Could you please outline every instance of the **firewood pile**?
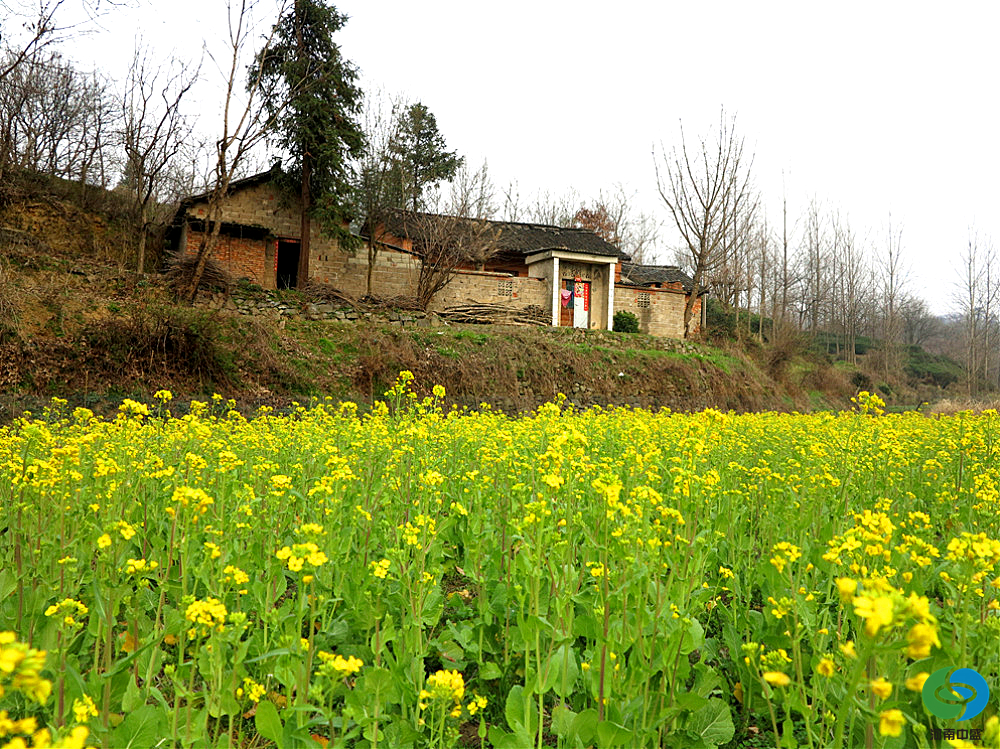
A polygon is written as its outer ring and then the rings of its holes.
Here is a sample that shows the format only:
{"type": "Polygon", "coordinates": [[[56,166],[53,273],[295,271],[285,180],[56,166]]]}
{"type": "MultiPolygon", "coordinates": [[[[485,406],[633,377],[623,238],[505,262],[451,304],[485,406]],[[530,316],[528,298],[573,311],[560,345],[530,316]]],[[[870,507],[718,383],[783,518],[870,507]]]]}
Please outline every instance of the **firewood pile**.
{"type": "Polygon", "coordinates": [[[531,325],[542,326],[550,324],[550,315],[538,305],[530,305],[523,307],[517,307],[501,304],[479,303],[468,303],[450,307],[438,313],[440,317],[450,322],[481,324],[531,325]]]}
{"type": "MultiPolygon", "coordinates": [[[[194,256],[186,254],[175,254],[168,260],[165,276],[168,285],[177,293],[185,293],[195,273],[197,262],[194,256]]],[[[199,286],[200,291],[213,291],[229,294],[233,286],[233,277],[218,263],[209,257],[205,263],[199,286]]]]}
{"type": "Polygon", "coordinates": [[[302,291],[312,300],[323,303],[327,303],[345,307],[356,308],[359,303],[357,299],[331,285],[311,280],[302,291]]]}
{"type": "Polygon", "coordinates": [[[423,311],[419,301],[414,297],[398,295],[392,296],[366,295],[360,298],[355,297],[331,285],[316,281],[310,281],[304,290],[311,300],[341,307],[346,307],[360,311],[400,310],[413,311],[423,311]]]}

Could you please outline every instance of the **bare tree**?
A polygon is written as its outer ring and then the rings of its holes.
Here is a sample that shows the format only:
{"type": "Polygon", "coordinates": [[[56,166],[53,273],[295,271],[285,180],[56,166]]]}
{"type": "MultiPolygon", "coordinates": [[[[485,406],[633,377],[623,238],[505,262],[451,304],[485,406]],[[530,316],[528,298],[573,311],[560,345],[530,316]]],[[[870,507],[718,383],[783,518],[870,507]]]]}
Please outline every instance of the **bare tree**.
{"type": "Polygon", "coordinates": [[[970,227],[966,249],[960,257],[959,280],[954,298],[963,330],[965,363],[968,393],[972,395],[979,391],[980,382],[989,380],[991,351],[990,342],[996,323],[994,310],[996,306],[997,284],[994,249],[988,237],[981,237],[975,229],[970,227]]]}
{"type": "Polygon", "coordinates": [[[535,194],[534,198],[523,207],[519,206],[517,211],[512,211],[512,206],[509,196],[505,202],[504,211],[504,220],[564,227],[573,226],[573,218],[581,202],[580,195],[572,189],[565,194],[557,195],[547,191],[540,191],[535,194]],[[516,212],[517,218],[513,217],[516,212]]]}
{"type": "Polygon", "coordinates": [[[925,346],[942,333],[942,327],[941,320],[931,313],[926,301],[911,294],[906,294],[901,302],[900,307],[900,315],[902,320],[904,341],[906,345],[917,346],[925,346]]]}
{"type": "Polygon", "coordinates": [[[449,185],[448,197],[433,206],[435,214],[409,214],[415,223],[414,246],[421,256],[421,268],[418,280],[417,297],[423,308],[429,306],[435,295],[448,285],[462,266],[470,266],[482,270],[489,259],[498,251],[502,228],[492,221],[497,212],[495,191],[486,162],[475,172],[463,163],[449,185]]]}
{"type": "Polygon", "coordinates": [[[902,228],[894,230],[890,213],[887,231],[887,241],[884,254],[879,258],[879,264],[882,311],[882,330],[885,355],[884,366],[885,375],[888,379],[891,372],[899,369],[899,346],[902,336],[902,320],[900,314],[900,305],[903,299],[906,282],[907,272],[902,260],[902,228]]]}
{"type": "Polygon", "coordinates": [[[825,221],[818,201],[814,196],[807,209],[804,224],[804,244],[801,256],[802,264],[802,277],[806,280],[800,313],[801,327],[809,329],[813,334],[819,331],[821,323],[825,321],[825,307],[828,300],[827,275],[827,241],[825,221]]]}
{"type": "Polygon", "coordinates": [[[0,163],[85,183],[96,183],[106,188],[113,145],[112,131],[116,114],[106,81],[95,74],[82,74],[57,54],[39,52],[12,70],[0,82],[0,163]]]}
{"type": "Polygon", "coordinates": [[[181,111],[182,100],[198,78],[198,70],[172,62],[165,67],[151,61],[147,50],[137,47],[127,78],[121,105],[122,111],[121,141],[125,154],[124,182],[132,197],[133,218],[137,237],[137,272],[145,271],[147,236],[152,220],[151,207],[166,185],[171,165],[181,156],[193,130],[191,122],[181,111]]]}
{"type": "Polygon", "coordinates": [[[406,199],[399,165],[391,149],[399,136],[401,115],[408,103],[401,97],[388,97],[381,91],[366,98],[363,116],[364,121],[365,145],[359,169],[358,200],[364,218],[366,231],[367,264],[366,294],[373,295],[373,274],[382,244],[379,236],[393,212],[403,208],[406,199]]]}
{"type": "Polygon", "coordinates": [[[7,29],[0,29],[0,53],[4,54],[0,66],[0,82],[49,44],[55,41],[60,30],[55,19],[56,12],[65,0],[39,0],[37,7],[30,10],[22,6],[15,6],[8,2],[0,2],[0,9],[5,13],[7,29]],[[9,26],[23,18],[20,24],[25,33],[19,40],[9,30],[9,26]]]}
{"type": "Polygon", "coordinates": [[[691,264],[693,285],[684,307],[684,336],[689,337],[694,306],[704,286],[706,277],[719,261],[720,248],[748,202],[753,200],[750,178],[753,157],[744,157],[744,140],[735,134],[735,117],[727,120],[724,110],[720,116],[720,124],[714,142],[704,137],[699,139],[699,146],[695,152],[689,151],[682,127],[680,151],[675,147],[669,154],[662,152],[663,163],[655,162],[659,195],[667,207],[682,238],[691,264]]]}
{"type": "MultiPolygon", "coordinates": [[[[194,259],[194,269],[185,296],[193,305],[207,263],[218,241],[222,226],[223,208],[232,180],[254,148],[266,138],[273,123],[284,109],[278,104],[266,110],[261,104],[263,79],[259,65],[257,75],[246,84],[245,99],[238,100],[242,72],[245,68],[247,55],[255,52],[247,49],[254,35],[253,12],[258,4],[257,0],[227,0],[228,28],[227,48],[228,54],[227,66],[224,70],[225,86],[221,135],[216,142],[212,185],[208,198],[205,228],[194,259]]],[[[265,54],[273,39],[276,27],[272,27],[257,55],[265,54]]],[[[284,13],[288,0],[283,0],[276,12],[280,15],[284,13]]],[[[298,90],[294,85],[288,88],[286,102],[298,90]]]]}
{"type": "Polygon", "coordinates": [[[418,280],[417,297],[422,307],[427,309],[435,295],[448,285],[464,264],[480,267],[497,251],[502,230],[494,223],[486,220],[434,214],[415,214],[414,248],[421,256],[421,267],[418,280]]]}

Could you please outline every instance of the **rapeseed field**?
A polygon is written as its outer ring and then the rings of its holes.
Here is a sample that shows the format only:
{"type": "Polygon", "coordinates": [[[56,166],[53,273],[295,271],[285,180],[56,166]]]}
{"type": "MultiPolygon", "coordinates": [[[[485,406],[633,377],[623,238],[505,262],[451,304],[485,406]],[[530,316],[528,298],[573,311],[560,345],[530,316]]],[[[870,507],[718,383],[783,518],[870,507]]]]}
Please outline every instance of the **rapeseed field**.
{"type": "Polygon", "coordinates": [[[561,398],[527,415],[447,410],[444,389],[418,399],[406,372],[370,413],[332,402],[245,418],[219,397],[179,409],[165,390],[152,406],[126,400],[113,421],[55,401],[42,415],[26,415],[0,433],[0,746],[475,747],[1000,747],[996,701],[946,683],[950,669],[971,669],[1000,691],[1000,464],[1000,422],[995,412],[928,418],[915,413],[886,415],[878,398],[862,392],[851,412],[807,414],[658,413],[616,408],[576,411],[561,398]]]}

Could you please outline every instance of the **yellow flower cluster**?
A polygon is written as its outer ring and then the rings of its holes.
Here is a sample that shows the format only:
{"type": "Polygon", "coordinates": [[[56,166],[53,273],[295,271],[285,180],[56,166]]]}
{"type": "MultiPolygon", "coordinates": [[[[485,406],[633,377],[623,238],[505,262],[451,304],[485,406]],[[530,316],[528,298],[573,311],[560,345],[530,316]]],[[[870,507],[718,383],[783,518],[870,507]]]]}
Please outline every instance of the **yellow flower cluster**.
{"type": "Polygon", "coordinates": [[[83,695],[82,699],[77,699],[73,701],[72,709],[75,721],[80,724],[87,723],[91,717],[95,717],[99,714],[95,703],[89,695],[83,695]]]}
{"type": "Polygon", "coordinates": [[[793,544],[786,542],[780,542],[772,547],[772,555],[770,562],[780,573],[784,572],[786,565],[793,563],[802,556],[801,549],[793,544]]]}
{"type": "MultiPolygon", "coordinates": [[[[191,522],[197,523],[199,517],[205,514],[210,506],[214,504],[214,500],[200,487],[181,486],[175,489],[172,496],[172,502],[183,508],[191,507],[194,511],[191,522]]],[[[169,505],[164,511],[171,517],[175,517],[176,513],[175,507],[169,505]]]]}
{"type": "Polygon", "coordinates": [[[484,709],[487,706],[488,702],[487,698],[476,694],[473,699],[465,706],[471,717],[472,716],[484,709]]]}
{"type": "Polygon", "coordinates": [[[40,673],[45,665],[46,652],[34,649],[23,643],[17,641],[16,636],[12,631],[0,632],[0,698],[10,691],[22,693],[27,699],[44,705],[51,693],[52,685],[50,681],[41,677],[40,673]]]}
{"type": "Polygon", "coordinates": [[[250,581],[248,574],[238,567],[232,565],[228,565],[223,569],[224,578],[224,582],[228,584],[243,585],[250,581]]]}
{"type": "Polygon", "coordinates": [[[422,513],[416,515],[412,522],[408,522],[398,527],[403,533],[403,540],[407,545],[422,549],[423,545],[421,540],[424,535],[431,536],[435,533],[436,527],[436,520],[422,513]]]}
{"type": "Polygon", "coordinates": [[[0,711],[0,739],[13,736],[12,740],[0,745],[0,749],[36,749],[85,749],[89,731],[86,727],[78,725],[72,728],[67,735],[54,741],[51,732],[46,728],[38,729],[36,719],[32,717],[16,721],[10,720],[6,711],[0,711]],[[30,745],[22,736],[30,736],[30,745]]]}
{"type": "Polygon", "coordinates": [[[236,689],[236,697],[240,698],[244,697],[257,704],[266,693],[266,688],[249,677],[244,677],[242,686],[236,689]]]}
{"type": "Polygon", "coordinates": [[[45,614],[48,617],[60,617],[64,625],[75,628],[82,626],[81,622],[77,621],[77,617],[85,617],[89,611],[88,607],[81,602],[71,598],[65,598],[61,602],[51,605],[46,609],[45,614]]]}
{"type": "Polygon", "coordinates": [[[328,561],[327,555],[313,542],[306,542],[283,547],[276,552],[277,558],[286,562],[288,569],[293,572],[300,572],[307,563],[313,568],[319,567],[328,561]]]}
{"type": "Polygon", "coordinates": [[[155,561],[148,561],[144,559],[135,559],[129,558],[126,563],[125,572],[130,575],[139,575],[143,573],[155,571],[158,567],[159,563],[155,561]]]}
{"type": "Polygon", "coordinates": [[[195,639],[198,635],[207,636],[213,632],[222,632],[227,618],[227,610],[224,604],[214,597],[209,597],[203,600],[196,600],[189,604],[185,613],[185,618],[196,625],[188,630],[188,636],[195,639]]]}
{"type": "Polygon", "coordinates": [[[426,688],[420,691],[418,706],[420,710],[426,710],[431,702],[450,702],[454,703],[450,713],[451,717],[457,718],[461,715],[462,707],[461,703],[465,692],[465,685],[463,675],[456,670],[439,670],[427,678],[426,688]]]}
{"type": "Polygon", "coordinates": [[[321,672],[337,678],[345,678],[358,672],[364,664],[362,660],[354,656],[349,656],[346,658],[340,655],[318,650],[317,656],[322,660],[321,672]]]}
{"type": "Polygon", "coordinates": [[[369,566],[373,575],[377,578],[381,579],[385,579],[387,576],[391,565],[390,560],[384,558],[378,561],[373,561],[369,563],[369,566]]]}

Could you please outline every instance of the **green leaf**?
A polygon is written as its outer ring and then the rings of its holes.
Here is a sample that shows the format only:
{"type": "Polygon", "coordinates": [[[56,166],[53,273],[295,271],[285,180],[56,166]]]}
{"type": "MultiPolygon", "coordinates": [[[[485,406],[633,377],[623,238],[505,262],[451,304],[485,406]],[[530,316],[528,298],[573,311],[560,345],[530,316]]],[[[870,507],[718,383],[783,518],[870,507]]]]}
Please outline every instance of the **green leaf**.
{"type": "Polygon", "coordinates": [[[552,712],[552,720],[551,725],[553,733],[561,737],[569,734],[573,721],[578,715],[564,705],[557,705],[552,712]]]}
{"type": "Polygon", "coordinates": [[[143,749],[157,745],[158,741],[167,734],[167,721],[165,711],[159,707],[148,705],[140,707],[126,717],[120,726],[112,732],[111,746],[121,749],[143,749]]]}
{"type": "Polygon", "coordinates": [[[384,695],[392,686],[393,682],[391,674],[387,669],[378,667],[372,667],[365,670],[364,674],[358,681],[358,687],[365,691],[373,694],[377,691],[384,695]]]}
{"type": "Polygon", "coordinates": [[[602,721],[597,724],[596,730],[598,741],[598,745],[601,747],[632,746],[634,741],[634,734],[623,726],[609,721],[602,721]]]}
{"type": "Polygon", "coordinates": [[[528,615],[524,619],[519,628],[520,632],[526,643],[534,644],[536,636],[547,636],[553,631],[553,627],[545,618],[533,615],[528,615]]]}
{"type": "Polygon", "coordinates": [[[598,714],[596,709],[590,708],[576,715],[573,719],[569,730],[568,737],[571,741],[575,740],[584,745],[589,745],[592,741],[596,733],[598,722],[598,714]]]}
{"type": "Polygon", "coordinates": [[[721,680],[715,670],[703,663],[699,663],[694,666],[695,676],[695,680],[691,691],[700,696],[707,698],[715,691],[721,688],[721,680]]]}
{"type": "Polygon", "coordinates": [[[545,683],[544,691],[551,689],[559,696],[565,698],[574,693],[574,686],[579,674],[575,653],[569,643],[563,643],[549,658],[546,667],[547,677],[545,683]]]}
{"type": "Polygon", "coordinates": [[[135,683],[134,679],[130,678],[123,697],[121,705],[122,711],[127,714],[131,714],[145,703],[142,692],[135,683]]]}
{"type": "Polygon", "coordinates": [[[505,716],[509,727],[515,731],[525,728],[524,704],[523,687],[520,685],[516,685],[511,688],[506,699],[505,708],[505,716]]]}
{"type": "Polygon", "coordinates": [[[704,642],[704,629],[700,622],[696,619],[692,619],[685,632],[682,644],[681,651],[681,655],[687,655],[702,646],[704,642]]]}
{"type": "Polygon", "coordinates": [[[17,579],[12,569],[2,569],[0,572],[0,600],[6,600],[17,587],[17,579]]]}
{"type": "Polygon", "coordinates": [[[676,698],[676,704],[683,708],[695,713],[709,703],[707,699],[693,692],[679,694],[676,698]]]}
{"type": "Polygon", "coordinates": [[[255,716],[255,726],[259,734],[276,743],[279,749],[283,749],[284,743],[284,736],[283,727],[275,705],[269,701],[262,700],[258,704],[255,716]]]}
{"type": "Polygon", "coordinates": [[[523,745],[519,743],[518,737],[514,734],[505,732],[498,726],[495,725],[490,727],[488,731],[489,741],[495,749],[523,749],[523,745]]]}
{"type": "Polygon", "coordinates": [[[705,706],[691,715],[687,722],[686,729],[700,736],[703,742],[709,746],[717,746],[727,743],[732,740],[735,730],[729,707],[725,702],[717,698],[711,698],[705,706]]]}
{"type": "Polygon", "coordinates": [[[781,746],[790,749],[795,749],[797,746],[797,741],[794,730],[794,724],[792,720],[786,719],[782,725],[782,729],[781,746]]]}
{"type": "Polygon", "coordinates": [[[492,662],[487,662],[483,664],[479,673],[479,678],[483,680],[491,680],[499,678],[502,676],[502,672],[498,665],[492,662]]]}
{"type": "Polygon", "coordinates": [[[299,650],[286,647],[272,650],[253,658],[248,659],[243,663],[250,664],[258,662],[281,655],[294,655],[299,653],[299,650]]]}

